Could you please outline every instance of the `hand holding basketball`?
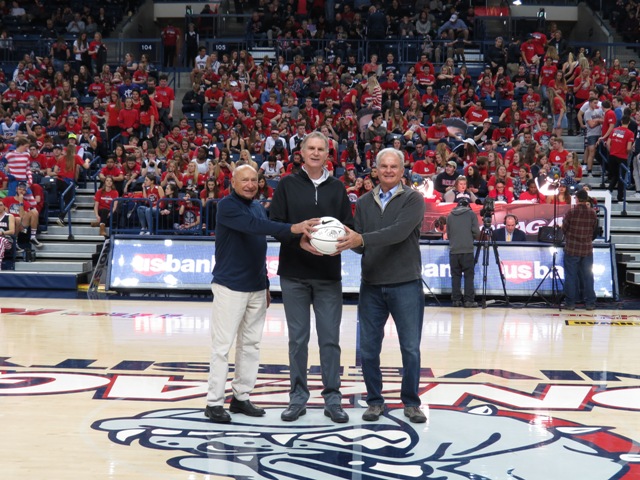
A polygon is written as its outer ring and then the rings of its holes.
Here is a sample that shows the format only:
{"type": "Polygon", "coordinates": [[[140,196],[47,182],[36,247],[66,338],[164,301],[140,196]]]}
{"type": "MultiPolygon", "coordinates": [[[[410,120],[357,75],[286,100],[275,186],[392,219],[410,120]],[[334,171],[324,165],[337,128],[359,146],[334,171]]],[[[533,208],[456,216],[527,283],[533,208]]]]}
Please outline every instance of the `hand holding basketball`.
{"type": "Polygon", "coordinates": [[[337,253],[363,246],[363,239],[362,235],[351,229],[345,226],[345,235],[336,243],[337,253]]]}
{"type": "Polygon", "coordinates": [[[338,239],[345,236],[346,230],[343,224],[338,220],[332,217],[321,217],[318,225],[315,226],[315,230],[311,235],[310,244],[319,252],[325,255],[331,255],[337,253],[337,247],[338,239]]]}
{"type": "Polygon", "coordinates": [[[291,232],[295,234],[302,234],[308,237],[312,237],[311,236],[315,230],[314,227],[320,223],[320,219],[315,218],[291,225],[291,232]]]}

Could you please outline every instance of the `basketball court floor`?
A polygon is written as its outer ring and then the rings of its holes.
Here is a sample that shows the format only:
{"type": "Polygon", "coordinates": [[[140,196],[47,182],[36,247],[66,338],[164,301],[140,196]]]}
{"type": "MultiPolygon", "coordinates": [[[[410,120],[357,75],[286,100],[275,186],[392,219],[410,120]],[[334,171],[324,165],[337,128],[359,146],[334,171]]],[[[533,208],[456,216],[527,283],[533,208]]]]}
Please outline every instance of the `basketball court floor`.
{"type": "Polygon", "coordinates": [[[337,425],[323,415],[318,354],[313,337],[310,350],[310,401],[307,415],[292,423],[281,422],[279,415],[288,402],[287,330],[281,303],[270,306],[264,330],[259,378],[252,400],[267,409],[267,416],[256,419],[233,413],[231,425],[210,424],[203,414],[209,353],[209,301],[141,299],[0,298],[0,478],[5,479],[254,479],[510,479],[563,480],[640,479],[640,310],[618,309],[616,304],[605,304],[593,313],[581,309],[571,312],[539,307],[458,309],[433,305],[426,306],[422,345],[422,399],[428,414],[427,424],[412,424],[403,416],[399,398],[401,361],[393,322],[388,323],[382,359],[388,411],[378,423],[362,422],[365,389],[359,367],[356,306],[345,303],[342,328],[342,389],[350,423],[337,425]]]}

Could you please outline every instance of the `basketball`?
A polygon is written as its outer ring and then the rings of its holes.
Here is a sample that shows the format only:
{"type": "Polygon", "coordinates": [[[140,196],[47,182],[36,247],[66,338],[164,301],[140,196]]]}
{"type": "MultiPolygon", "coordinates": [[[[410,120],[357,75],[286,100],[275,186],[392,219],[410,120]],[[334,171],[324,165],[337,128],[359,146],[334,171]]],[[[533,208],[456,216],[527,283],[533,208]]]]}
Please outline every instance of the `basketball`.
{"type": "Polygon", "coordinates": [[[326,255],[332,254],[336,252],[337,239],[344,236],[346,232],[344,225],[338,220],[332,217],[321,217],[320,220],[321,223],[315,227],[316,231],[311,236],[310,242],[313,247],[320,252],[326,255]]]}

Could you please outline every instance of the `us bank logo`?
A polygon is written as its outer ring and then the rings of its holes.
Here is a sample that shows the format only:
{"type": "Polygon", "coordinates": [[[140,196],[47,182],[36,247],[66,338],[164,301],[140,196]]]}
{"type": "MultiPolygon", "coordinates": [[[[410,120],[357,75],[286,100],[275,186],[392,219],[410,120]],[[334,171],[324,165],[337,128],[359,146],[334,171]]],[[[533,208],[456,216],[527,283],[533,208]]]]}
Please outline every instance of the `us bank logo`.
{"type": "Polygon", "coordinates": [[[105,419],[94,423],[92,428],[107,432],[111,441],[120,444],[176,451],[177,455],[169,460],[169,464],[179,469],[241,480],[250,479],[356,479],[367,480],[408,479],[547,479],[640,479],[640,456],[634,443],[613,434],[605,427],[586,426],[551,418],[507,412],[490,405],[482,405],[472,408],[431,408],[427,425],[407,423],[401,409],[391,410],[378,422],[351,421],[347,426],[333,424],[309,413],[292,425],[280,421],[281,409],[269,409],[265,417],[247,421],[235,415],[231,424],[213,424],[203,417],[202,410],[174,409],[147,412],[132,418],[105,419]]]}

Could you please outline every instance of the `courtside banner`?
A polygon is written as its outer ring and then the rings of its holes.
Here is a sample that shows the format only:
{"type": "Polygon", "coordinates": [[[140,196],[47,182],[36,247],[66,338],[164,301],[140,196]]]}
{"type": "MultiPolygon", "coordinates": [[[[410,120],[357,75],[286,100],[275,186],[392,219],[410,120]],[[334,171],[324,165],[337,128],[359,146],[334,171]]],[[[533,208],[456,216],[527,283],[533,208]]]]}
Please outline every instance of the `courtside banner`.
{"type": "MultiPolygon", "coordinates": [[[[169,238],[137,237],[114,239],[109,265],[108,288],[119,291],[134,290],[209,290],[214,266],[215,241],[207,237],[169,238]]],[[[532,293],[547,274],[552,266],[554,247],[546,244],[519,244],[499,245],[497,249],[503,267],[508,295],[526,296],[532,293]]],[[[432,242],[421,245],[423,279],[434,293],[450,294],[451,284],[448,246],[446,242],[432,242]]],[[[613,298],[615,290],[615,270],[611,260],[613,254],[610,245],[594,245],[594,271],[596,295],[600,298],[613,298]]],[[[487,294],[502,295],[502,287],[493,247],[481,247],[476,266],[475,284],[477,292],[481,292],[486,260],[487,294]]],[[[343,290],[348,293],[358,292],[360,281],[360,256],[350,251],[342,253],[343,290]]],[[[277,274],[279,254],[279,243],[269,241],[267,255],[267,269],[273,291],[280,291],[280,283],[277,274]]],[[[556,264],[560,279],[564,281],[563,257],[562,248],[557,248],[556,264]]],[[[550,274],[538,290],[542,294],[551,293],[553,287],[550,274]]],[[[563,287],[560,283],[557,288],[562,291],[563,287]]]]}
{"type": "MultiPolygon", "coordinates": [[[[518,221],[518,228],[525,233],[528,241],[537,241],[539,229],[543,227],[561,225],[563,217],[571,207],[567,205],[558,205],[554,214],[554,206],[549,204],[535,205],[528,203],[514,203],[508,204],[495,202],[495,211],[491,217],[491,223],[494,228],[504,227],[504,219],[507,214],[517,215],[518,221]]],[[[452,203],[443,203],[437,204],[427,203],[421,233],[427,233],[435,229],[436,220],[442,216],[446,217],[456,205],[452,203]]],[[[471,204],[471,208],[478,216],[479,224],[483,226],[483,220],[480,215],[482,205],[471,204]]],[[[608,226],[609,222],[603,222],[608,226]]]]}

